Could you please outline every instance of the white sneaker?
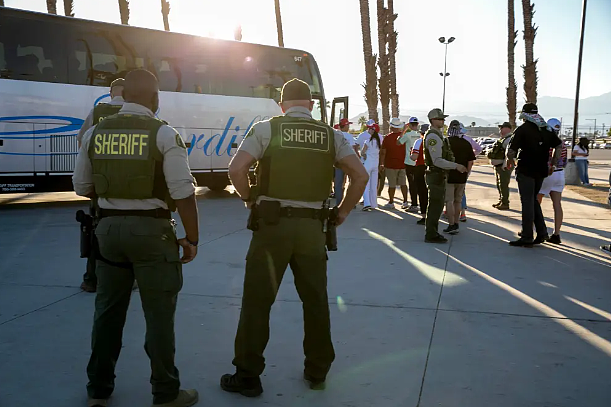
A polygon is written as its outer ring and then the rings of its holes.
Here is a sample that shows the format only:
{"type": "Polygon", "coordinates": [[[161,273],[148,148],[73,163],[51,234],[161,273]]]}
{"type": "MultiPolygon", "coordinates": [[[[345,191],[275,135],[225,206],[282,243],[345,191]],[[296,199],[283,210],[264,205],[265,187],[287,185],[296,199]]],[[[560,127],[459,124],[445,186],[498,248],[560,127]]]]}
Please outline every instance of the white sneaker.
{"type": "Polygon", "coordinates": [[[408,208],[409,206],[410,205],[406,202],[403,202],[401,206],[401,209],[404,210],[408,208]]]}
{"type": "Polygon", "coordinates": [[[383,204],[383,208],[388,209],[394,209],[395,207],[394,203],[388,203],[384,205],[383,204]]]}
{"type": "Polygon", "coordinates": [[[420,210],[418,205],[412,205],[406,210],[409,212],[417,213],[420,210]]]}

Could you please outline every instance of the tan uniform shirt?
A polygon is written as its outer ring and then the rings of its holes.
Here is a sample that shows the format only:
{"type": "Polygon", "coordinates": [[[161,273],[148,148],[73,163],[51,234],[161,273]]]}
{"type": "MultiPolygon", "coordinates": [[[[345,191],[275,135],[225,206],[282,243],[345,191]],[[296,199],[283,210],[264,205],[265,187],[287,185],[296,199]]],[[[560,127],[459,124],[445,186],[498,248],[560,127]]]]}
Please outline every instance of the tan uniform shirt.
{"type": "MultiPolygon", "coordinates": [[[[250,130],[248,135],[242,142],[238,151],[244,151],[248,153],[258,160],[262,158],[271,140],[271,126],[269,121],[262,121],[255,124],[250,130]]],[[[355,155],[356,153],[341,131],[334,129],[335,159],[336,162],[350,155],[355,155]]],[[[322,202],[310,202],[287,200],[277,199],[265,196],[259,196],[257,203],[262,200],[277,201],[281,202],[281,206],[309,208],[320,209],[322,202]]],[[[290,117],[305,118],[312,119],[311,113],[308,109],[301,107],[294,107],[287,110],[285,115],[290,117]]]]}
{"type": "MultiPolygon", "coordinates": [[[[80,144],[86,131],[90,129],[93,125],[94,107],[90,111],[77,135],[77,140],[80,144]]],[[[122,106],[125,102],[122,96],[116,96],[107,104],[114,105],[120,105],[122,106]]]]}
{"type": "MultiPolygon", "coordinates": [[[[156,144],[163,156],[163,171],[171,197],[175,200],[187,198],[195,192],[195,182],[189,167],[187,150],[178,144],[177,137],[181,137],[175,129],[167,125],[159,127],[156,144]]],[[[73,178],[74,191],[79,195],[86,196],[94,191],[94,187],[91,162],[89,157],[88,150],[94,128],[91,128],[84,133],[82,145],[77,157],[73,178]]],[[[164,201],[155,198],[139,200],[127,199],[99,198],[98,203],[100,208],[107,209],[130,210],[144,210],[160,208],[169,209],[164,201]]],[[[133,103],[125,103],[118,114],[144,115],[154,117],[153,112],[146,107],[133,103]]]]}
{"type": "Polygon", "coordinates": [[[457,163],[442,158],[442,148],[444,140],[434,133],[428,132],[425,139],[426,146],[431,157],[433,161],[433,165],[439,168],[446,170],[451,170],[457,168],[457,163]]]}

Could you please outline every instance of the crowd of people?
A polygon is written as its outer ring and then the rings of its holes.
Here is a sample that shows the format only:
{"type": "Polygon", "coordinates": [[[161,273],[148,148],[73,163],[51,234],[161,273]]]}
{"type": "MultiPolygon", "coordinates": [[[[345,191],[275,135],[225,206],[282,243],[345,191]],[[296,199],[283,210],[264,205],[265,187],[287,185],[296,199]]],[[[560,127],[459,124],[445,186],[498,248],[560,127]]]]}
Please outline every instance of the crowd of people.
{"type": "MultiPolygon", "coordinates": [[[[422,214],[416,224],[427,225],[427,211],[432,192],[435,208],[446,207],[441,215],[449,224],[442,232],[453,235],[459,233],[459,222],[467,222],[466,210],[467,206],[466,185],[476,158],[482,151],[481,145],[467,135],[468,131],[460,121],[453,120],[445,127],[445,115],[438,109],[433,109],[428,116],[430,123],[421,123],[417,117],[410,117],[406,124],[398,118],[392,118],[389,123],[390,131],[387,135],[380,134],[380,126],[371,119],[365,123],[363,132],[355,138],[349,131],[350,121],[342,118],[338,127],[359,156],[370,178],[362,200],[362,211],[369,212],[376,209],[386,182],[388,186],[388,201],[379,208],[385,210],[396,210],[396,188],[400,187],[401,195],[397,202],[402,210],[422,214]],[[426,181],[427,175],[435,181],[432,186],[426,181]],[[432,159],[438,149],[442,154],[432,159]]],[[[509,243],[515,246],[530,246],[544,242],[561,244],[560,233],[563,215],[561,199],[565,181],[564,169],[567,163],[567,147],[559,140],[560,120],[553,118],[546,122],[539,114],[536,104],[525,104],[519,118],[525,122],[515,129],[508,121],[499,126],[499,137],[486,155],[494,169],[499,199],[492,207],[502,212],[510,209],[510,181],[518,160],[516,173],[522,202],[523,230],[518,233],[519,239],[509,243]],[[540,205],[544,196],[549,196],[553,202],[554,214],[554,233],[550,237],[543,221],[540,205]],[[532,231],[533,223],[537,233],[536,238],[532,231]]],[[[588,139],[580,139],[573,152],[580,177],[584,185],[590,185],[587,176],[588,139]]],[[[438,217],[434,215],[424,236],[427,242],[440,243],[448,241],[437,232],[438,217]]],[[[334,197],[340,203],[346,178],[340,169],[336,169],[334,197]]]]}
{"type": "MultiPolygon", "coordinates": [[[[395,210],[396,187],[401,189],[400,209],[423,215],[417,223],[425,226],[425,241],[432,244],[448,242],[438,231],[444,205],[448,222],[445,233],[457,234],[466,208],[465,187],[480,146],[467,136],[463,125],[454,119],[446,129],[444,111],[436,108],[427,113],[429,124],[422,124],[413,116],[405,124],[398,118],[390,119],[390,134],[380,135],[380,127],[371,119],[356,140],[349,132],[350,120],[341,120],[336,131],[312,118],[313,100],[309,84],[294,78],[282,87],[280,106],[284,114],[253,124],[228,166],[229,178],[250,214],[247,227],[253,232],[246,259],[241,311],[234,343],[233,373],[222,374],[219,385],[225,391],[253,398],[264,393],[261,377],[265,369],[265,351],[269,338],[269,316],[285,271],[290,264],[304,311],[304,353],[303,378],[311,390],[325,390],[327,375],[335,359],[327,289],[327,251],[337,250],[334,228],[343,224],[362,198],[365,213],[378,208],[378,198],[388,180],[388,202],[380,209],[395,210]],[[282,129],[299,134],[316,134],[320,137],[299,137],[286,141],[282,129]],[[330,209],[326,204],[332,184],[337,205],[330,209]],[[256,184],[250,183],[250,169],[256,164],[256,184]],[[350,184],[344,194],[345,178],[350,184]]],[[[97,104],[79,135],[79,151],[72,180],[76,194],[90,198],[95,221],[90,261],[95,264],[84,277],[96,295],[90,357],[87,369],[87,407],[106,407],[115,387],[115,368],[120,355],[122,335],[134,282],[138,282],[146,324],[145,348],[151,364],[153,407],[191,407],[200,400],[196,389],[181,389],[179,370],[175,364],[174,320],[178,296],[182,286],[182,265],[193,261],[198,254],[199,236],[198,210],[186,145],[177,130],[154,116],[159,107],[159,82],[149,70],[136,69],[111,86],[114,104],[97,104]],[[109,134],[117,136],[119,131],[129,137],[147,135],[147,141],[121,155],[100,147],[109,134]],[[178,211],[186,235],[178,239],[172,212],[178,211]]],[[[520,238],[509,245],[528,247],[547,241],[559,244],[562,219],[561,197],[567,153],[558,136],[560,125],[556,119],[545,122],[534,104],[525,104],[520,116],[524,123],[513,131],[509,123],[499,126],[501,136],[489,156],[495,168],[499,193],[498,210],[509,209],[509,180],[515,166],[522,205],[522,229],[520,238]],[[554,202],[555,226],[553,237],[548,237],[539,201],[548,193],[554,202]],[[538,234],[533,239],[533,223],[538,234]]],[[[587,157],[587,146],[581,146],[578,156],[587,157]]]]}

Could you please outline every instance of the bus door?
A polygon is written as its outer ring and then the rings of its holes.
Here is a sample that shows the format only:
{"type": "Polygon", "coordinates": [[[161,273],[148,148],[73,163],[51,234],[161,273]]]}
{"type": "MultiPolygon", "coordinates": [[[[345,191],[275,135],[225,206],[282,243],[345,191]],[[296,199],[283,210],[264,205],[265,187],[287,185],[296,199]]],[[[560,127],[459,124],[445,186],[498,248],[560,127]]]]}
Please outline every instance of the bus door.
{"type": "Polygon", "coordinates": [[[0,173],[34,173],[33,141],[34,124],[30,122],[16,122],[0,121],[0,173]]]}
{"type": "Polygon", "coordinates": [[[334,98],[332,103],[329,124],[332,127],[340,122],[340,120],[344,118],[348,119],[348,97],[337,97],[339,98],[334,98]]]}

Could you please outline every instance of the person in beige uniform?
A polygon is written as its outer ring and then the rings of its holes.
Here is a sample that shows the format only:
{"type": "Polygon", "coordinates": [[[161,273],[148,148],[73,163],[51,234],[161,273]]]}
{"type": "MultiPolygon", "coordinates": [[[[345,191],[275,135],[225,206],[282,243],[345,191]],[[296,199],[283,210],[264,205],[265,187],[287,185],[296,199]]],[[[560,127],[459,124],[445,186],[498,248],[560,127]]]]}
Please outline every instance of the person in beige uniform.
{"type": "Polygon", "coordinates": [[[95,125],[100,119],[110,114],[114,109],[107,107],[112,106],[118,110],[124,103],[123,95],[122,95],[124,87],[124,79],[118,78],[113,81],[110,86],[110,92],[111,100],[107,103],[101,103],[91,109],[83,123],[77,135],[78,147],[81,147],[83,137],[86,131],[95,125]]]}
{"type": "Polygon", "coordinates": [[[342,133],[312,118],[311,112],[314,104],[309,87],[305,82],[293,78],[283,86],[280,105],[285,115],[255,124],[246,136],[229,166],[229,176],[235,188],[248,207],[252,207],[250,229],[254,231],[247,255],[241,311],[236,337],[233,363],[237,373],[222,375],[220,385],[225,391],[238,393],[248,397],[255,397],[263,392],[260,376],[265,368],[264,351],[268,341],[270,312],[287,266],[293,271],[296,288],[303,303],[304,331],[304,378],[313,390],[323,390],[327,374],[335,357],[330,328],[330,319],[327,292],[327,265],[325,228],[330,218],[323,207],[334,175],[334,167],[339,168],[352,179],[338,208],[336,224],[341,225],[362,195],[369,177],[354,150],[342,133]],[[248,177],[249,169],[257,161],[257,186],[250,187],[248,177]]]}
{"type": "MultiPolygon", "coordinates": [[[[81,148],[83,134],[105,117],[118,113],[124,102],[122,95],[124,87],[124,79],[118,78],[111,83],[110,90],[111,101],[108,103],[100,103],[93,108],[91,110],[82,125],[77,135],[78,147],[81,148]]],[[[96,259],[95,249],[93,249],[87,259],[86,268],[80,288],[84,291],[92,293],[96,292],[97,280],[95,271],[96,259]]],[[[94,226],[97,221],[99,208],[96,199],[90,200],[90,214],[94,220],[94,226]]],[[[137,288],[137,283],[134,282],[133,290],[137,288]]]]}
{"type": "Polygon", "coordinates": [[[178,293],[182,287],[182,264],[192,261],[197,254],[198,236],[198,216],[195,195],[195,184],[189,167],[186,146],[177,131],[153,116],[158,107],[158,82],[153,74],[145,70],[133,70],[126,76],[124,92],[125,103],[118,114],[107,118],[85,133],[77,158],[73,179],[74,191],[79,195],[98,199],[100,210],[100,220],[95,232],[100,247],[96,270],[98,281],[92,337],[92,353],[87,369],[88,379],[88,407],[105,407],[114,389],[115,368],[121,348],[122,334],[134,279],[139,283],[141,301],[146,321],[145,350],[151,361],[151,380],[153,395],[153,406],[174,407],[193,406],[198,400],[197,390],[180,390],[179,372],[175,365],[174,317],[178,293]],[[183,238],[176,239],[176,223],[170,215],[177,208],[187,235],[183,238]],[[180,258],[179,247],[184,249],[180,258]]]}

